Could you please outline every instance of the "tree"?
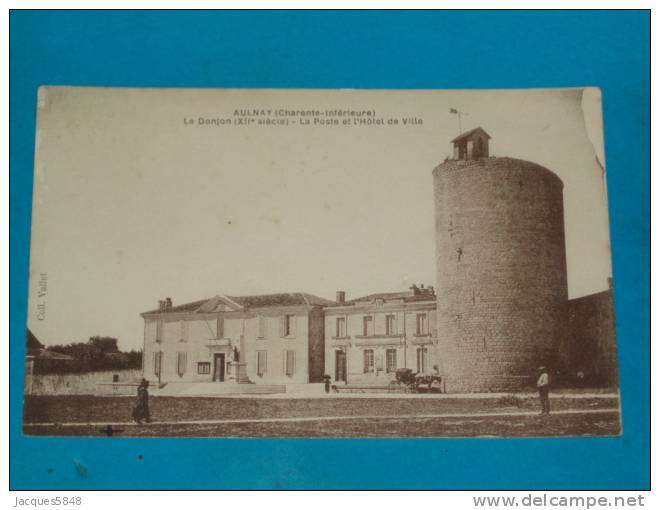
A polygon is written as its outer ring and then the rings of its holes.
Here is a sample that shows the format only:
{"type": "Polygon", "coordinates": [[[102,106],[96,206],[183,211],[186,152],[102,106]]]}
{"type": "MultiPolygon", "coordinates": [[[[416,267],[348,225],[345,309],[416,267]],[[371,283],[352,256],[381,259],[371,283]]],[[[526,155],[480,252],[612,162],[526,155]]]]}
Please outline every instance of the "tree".
{"type": "Polygon", "coordinates": [[[67,355],[74,359],[65,363],[55,360],[37,359],[35,366],[35,373],[75,373],[104,370],[139,369],[142,363],[142,352],[133,350],[126,352],[121,352],[118,347],[118,341],[115,337],[97,336],[89,337],[88,342],[80,342],[51,346],[47,350],[67,355]]]}
{"type": "Polygon", "coordinates": [[[117,338],[109,337],[94,336],[90,338],[88,343],[95,348],[97,348],[104,354],[110,352],[119,352],[118,346],[118,342],[117,338]]]}

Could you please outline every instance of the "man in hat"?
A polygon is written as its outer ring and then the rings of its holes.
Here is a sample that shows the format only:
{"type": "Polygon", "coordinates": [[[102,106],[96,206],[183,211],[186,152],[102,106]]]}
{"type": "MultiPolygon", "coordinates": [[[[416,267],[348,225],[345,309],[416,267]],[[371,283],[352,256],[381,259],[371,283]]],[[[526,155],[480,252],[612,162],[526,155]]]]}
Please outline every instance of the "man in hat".
{"type": "Polygon", "coordinates": [[[538,368],[539,376],[537,382],[537,386],[539,393],[540,401],[542,410],[540,414],[550,414],[549,391],[549,376],[545,367],[543,366],[538,368]]]}
{"type": "Polygon", "coordinates": [[[138,387],[136,404],[133,410],[133,418],[138,424],[142,424],[143,419],[148,423],[150,422],[149,401],[149,396],[148,392],[149,382],[143,378],[138,387]]]}

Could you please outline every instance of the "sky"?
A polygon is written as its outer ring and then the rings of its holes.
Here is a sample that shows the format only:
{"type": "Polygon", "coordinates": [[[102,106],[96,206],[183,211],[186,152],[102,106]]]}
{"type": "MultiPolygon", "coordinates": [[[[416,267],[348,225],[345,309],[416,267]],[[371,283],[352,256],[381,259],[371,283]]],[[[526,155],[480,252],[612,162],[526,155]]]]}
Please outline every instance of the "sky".
{"type": "Polygon", "coordinates": [[[468,91],[127,89],[50,87],[40,89],[37,122],[28,326],[45,345],[84,341],[93,335],[116,336],[122,349],[141,348],[143,333],[142,312],[156,308],[158,300],[170,295],[175,305],[220,294],[241,295],[304,291],[333,300],[336,290],[345,290],[349,299],[370,293],[405,290],[413,283],[435,285],[435,261],[432,169],[452,153],[450,140],[459,134],[458,118],[449,109],[460,110],[462,131],[481,126],[491,135],[490,154],[534,161],[555,172],[563,180],[569,297],[578,297],[606,289],[611,270],[600,91],[595,89],[468,91]],[[385,125],[356,126],[298,125],[199,125],[199,119],[233,119],[235,110],[269,110],[348,109],[372,111],[385,125]],[[403,125],[404,117],[422,121],[403,125]],[[398,125],[387,124],[387,119],[399,119],[398,125]]]}

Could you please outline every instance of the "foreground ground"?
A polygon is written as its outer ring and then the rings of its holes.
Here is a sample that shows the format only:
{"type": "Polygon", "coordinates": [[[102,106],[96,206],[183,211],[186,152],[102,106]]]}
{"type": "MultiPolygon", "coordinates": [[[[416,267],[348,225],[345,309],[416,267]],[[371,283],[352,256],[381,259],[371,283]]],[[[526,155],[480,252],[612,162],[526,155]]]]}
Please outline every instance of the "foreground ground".
{"type": "Polygon", "coordinates": [[[150,403],[153,423],[141,426],[131,423],[132,398],[120,397],[70,396],[25,397],[24,433],[28,435],[85,436],[108,435],[108,430],[114,436],[253,437],[501,437],[612,435],[621,433],[617,397],[602,395],[575,399],[559,396],[552,399],[553,415],[538,416],[538,401],[530,396],[494,398],[354,398],[310,398],[280,399],[230,397],[206,398],[152,397],[150,403]]]}

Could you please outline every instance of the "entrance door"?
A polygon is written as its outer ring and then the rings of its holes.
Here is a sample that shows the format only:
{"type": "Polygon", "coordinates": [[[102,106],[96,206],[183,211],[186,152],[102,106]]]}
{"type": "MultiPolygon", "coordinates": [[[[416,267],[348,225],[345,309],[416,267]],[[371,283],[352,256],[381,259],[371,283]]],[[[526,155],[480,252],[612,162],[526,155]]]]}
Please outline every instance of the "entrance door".
{"type": "Polygon", "coordinates": [[[225,353],[215,353],[214,358],[213,381],[217,381],[222,382],[225,378],[225,353]]]}
{"type": "Polygon", "coordinates": [[[341,350],[337,350],[335,356],[335,381],[341,381],[346,382],[346,353],[341,350]]]}

